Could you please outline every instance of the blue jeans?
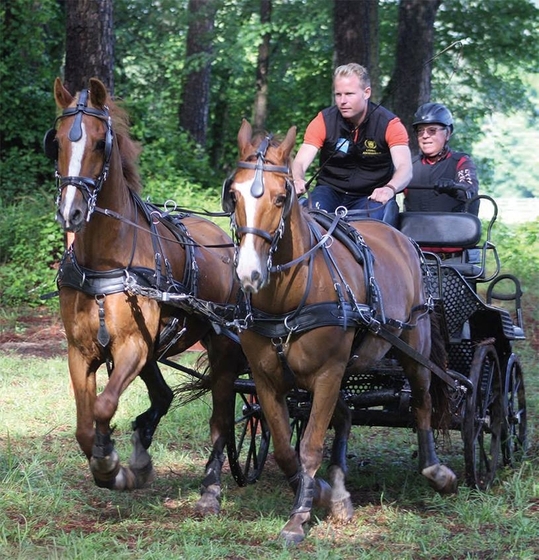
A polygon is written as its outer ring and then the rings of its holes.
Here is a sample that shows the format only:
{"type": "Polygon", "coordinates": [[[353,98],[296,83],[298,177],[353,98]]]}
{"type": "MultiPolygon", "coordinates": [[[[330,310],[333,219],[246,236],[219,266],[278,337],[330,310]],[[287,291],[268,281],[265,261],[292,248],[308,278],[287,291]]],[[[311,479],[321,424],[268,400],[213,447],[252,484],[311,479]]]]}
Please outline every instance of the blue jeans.
{"type": "Polygon", "coordinates": [[[348,211],[359,210],[370,210],[368,211],[359,213],[361,218],[372,218],[382,220],[385,212],[385,207],[377,202],[369,200],[367,196],[360,196],[341,193],[326,185],[317,185],[311,193],[311,198],[312,206],[317,209],[324,210],[329,213],[334,213],[338,206],[344,206],[348,211]]]}

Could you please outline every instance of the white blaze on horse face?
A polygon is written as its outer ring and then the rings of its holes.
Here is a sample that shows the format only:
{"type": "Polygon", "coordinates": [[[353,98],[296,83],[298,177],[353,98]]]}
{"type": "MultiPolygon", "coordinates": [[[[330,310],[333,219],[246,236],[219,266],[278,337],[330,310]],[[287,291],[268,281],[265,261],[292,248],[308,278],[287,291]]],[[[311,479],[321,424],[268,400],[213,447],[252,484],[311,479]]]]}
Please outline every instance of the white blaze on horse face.
{"type": "MultiPolygon", "coordinates": [[[[71,142],[71,156],[69,162],[67,177],[77,177],[81,175],[82,163],[85,151],[87,139],[87,136],[84,123],[82,123],[82,136],[77,142],[71,142]]],[[[69,219],[77,190],[76,186],[68,185],[65,190],[64,201],[62,212],[62,217],[64,218],[66,225],[69,225],[69,219]]]]}
{"type": "MultiPolygon", "coordinates": [[[[244,290],[256,293],[263,283],[267,273],[266,268],[266,263],[261,261],[260,256],[257,252],[255,245],[256,234],[246,233],[243,236],[238,255],[236,270],[238,278],[244,290]]],[[[253,197],[250,192],[253,181],[251,180],[243,183],[235,183],[235,190],[240,193],[244,202],[246,227],[257,227],[255,221],[257,204],[260,199],[253,197]]]]}

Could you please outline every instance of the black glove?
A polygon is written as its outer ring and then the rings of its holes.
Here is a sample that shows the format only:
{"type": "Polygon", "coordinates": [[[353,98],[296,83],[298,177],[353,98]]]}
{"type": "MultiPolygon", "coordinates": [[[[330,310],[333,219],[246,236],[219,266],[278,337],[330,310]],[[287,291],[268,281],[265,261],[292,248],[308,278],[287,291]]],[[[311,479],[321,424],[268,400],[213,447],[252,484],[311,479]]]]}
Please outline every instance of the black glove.
{"type": "Polygon", "coordinates": [[[454,181],[450,179],[440,179],[435,183],[434,188],[435,191],[440,194],[444,193],[449,195],[455,197],[459,194],[460,189],[456,185],[454,181]]]}

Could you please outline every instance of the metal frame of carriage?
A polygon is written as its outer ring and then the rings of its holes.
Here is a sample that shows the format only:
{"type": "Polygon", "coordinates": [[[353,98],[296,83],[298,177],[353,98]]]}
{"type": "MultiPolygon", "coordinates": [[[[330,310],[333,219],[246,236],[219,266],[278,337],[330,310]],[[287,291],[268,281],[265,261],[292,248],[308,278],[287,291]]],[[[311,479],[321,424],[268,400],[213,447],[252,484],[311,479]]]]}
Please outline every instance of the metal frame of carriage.
{"type": "MultiPolygon", "coordinates": [[[[448,350],[449,389],[452,402],[450,428],[461,432],[463,442],[466,484],[483,490],[492,484],[499,464],[514,466],[525,454],[527,434],[526,402],[522,368],[513,348],[514,343],[525,338],[522,318],[520,282],[514,275],[500,273],[500,263],[496,247],[491,239],[492,227],[497,218],[497,205],[491,197],[480,195],[492,204],[493,212],[487,227],[485,240],[481,244],[481,221],[470,213],[400,213],[398,228],[421,246],[440,247],[463,247],[463,252],[442,261],[439,253],[425,251],[424,274],[442,321],[442,328],[448,350]],[[486,294],[483,298],[477,293],[480,285],[486,286],[486,294]],[[487,269],[492,263],[495,269],[487,275],[487,269]]],[[[391,352],[376,367],[361,375],[346,377],[341,388],[341,395],[351,411],[353,425],[415,428],[411,407],[411,392],[406,377],[391,352]]],[[[234,479],[241,486],[257,481],[262,473],[270,447],[270,433],[257,398],[254,382],[248,371],[236,380],[236,427],[227,444],[228,460],[234,479]]],[[[306,391],[294,390],[288,398],[292,437],[298,445],[310,412],[310,396],[306,391]]],[[[168,296],[167,301],[189,308],[210,318],[217,326],[228,324],[230,309],[220,310],[209,302],[202,302],[189,296],[168,296]]],[[[200,374],[169,359],[162,359],[162,363],[193,375],[200,374]]]]}

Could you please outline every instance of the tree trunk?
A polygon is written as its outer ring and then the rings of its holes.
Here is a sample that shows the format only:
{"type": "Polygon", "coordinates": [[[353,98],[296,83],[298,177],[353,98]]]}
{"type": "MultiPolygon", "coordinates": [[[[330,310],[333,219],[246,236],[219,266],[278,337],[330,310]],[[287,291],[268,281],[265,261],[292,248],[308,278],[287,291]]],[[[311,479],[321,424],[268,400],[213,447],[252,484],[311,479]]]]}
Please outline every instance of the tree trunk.
{"type": "Polygon", "coordinates": [[[378,21],[378,0],[334,0],[334,67],[352,62],[359,63],[368,69],[371,79],[371,86],[374,100],[378,98],[379,92],[379,72],[378,21]]]}
{"type": "Polygon", "coordinates": [[[189,0],[188,10],[189,14],[189,26],[187,31],[185,73],[182,86],[182,91],[179,110],[179,126],[188,132],[193,140],[201,146],[205,146],[209,111],[212,41],[215,14],[217,9],[217,3],[213,0],[189,0]]]}
{"type": "Polygon", "coordinates": [[[410,136],[410,146],[413,152],[417,151],[417,141],[413,133],[411,125],[414,113],[420,105],[430,100],[431,92],[431,83],[432,61],[434,50],[434,25],[436,14],[442,0],[400,0],[396,59],[395,66],[383,103],[398,115],[408,129],[410,136]]]}
{"type": "Polygon", "coordinates": [[[89,78],[96,77],[102,81],[112,96],[114,87],[113,73],[114,65],[113,4],[113,0],[78,0],[65,2],[66,10],[66,56],[64,81],[67,88],[72,93],[88,87],[89,78]]]}
{"type": "Polygon", "coordinates": [[[271,0],[260,0],[260,19],[262,27],[264,31],[261,43],[258,50],[258,57],[256,73],[256,91],[253,114],[253,122],[254,128],[260,130],[264,129],[267,116],[268,88],[268,76],[271,34],[269,30],[269,25],[271,21],[271,16],[272,4],[271,0]]]}

